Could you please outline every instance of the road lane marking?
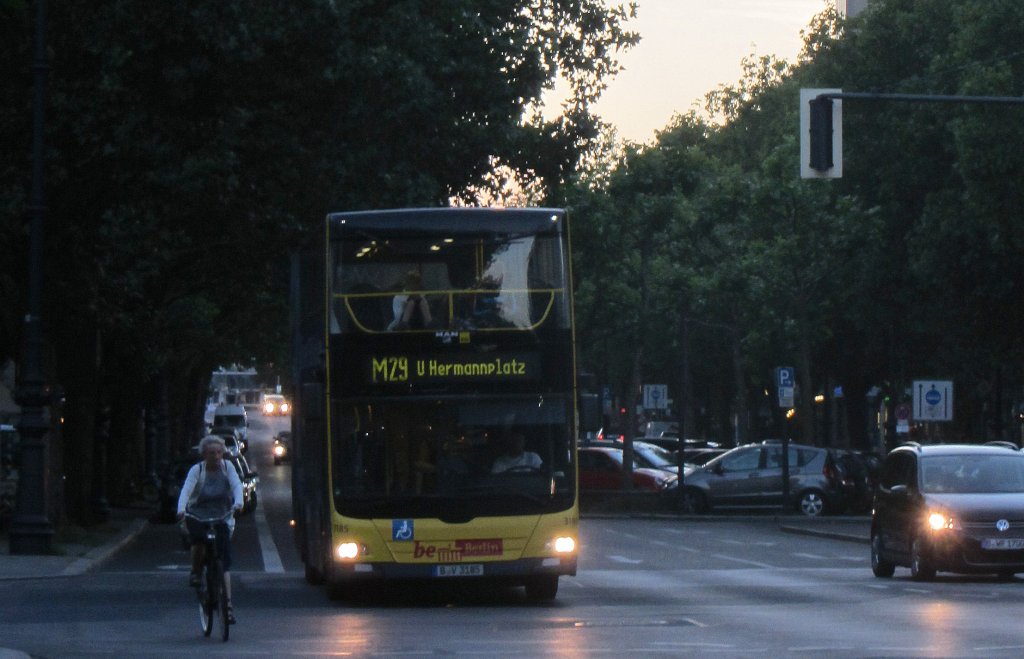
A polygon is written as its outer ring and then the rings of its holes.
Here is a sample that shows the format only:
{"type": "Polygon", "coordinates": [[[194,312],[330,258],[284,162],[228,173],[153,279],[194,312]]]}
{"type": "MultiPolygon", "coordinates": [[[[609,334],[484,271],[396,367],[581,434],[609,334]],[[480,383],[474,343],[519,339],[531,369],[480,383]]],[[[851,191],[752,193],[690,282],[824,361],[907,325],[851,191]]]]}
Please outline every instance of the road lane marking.
{"type": "Polygon", "coordinates": [[[672,550],[683,551],[691,553],[698,553],[699,550],[692,548],[684,546],[680,546],[675,544],[664,541],[651,541],[650,545],[651,544],[666,547],[672,549],[672,550]]]}
{"type": "Polygon", "coordinates": [[[282,573],[285,571],[275,544],[265,515],[261,506],[257,506],[254,512],[254,518],[257,529],[257,537],[263,560],[265,572],[270,573],[282,573]]]}
{"type": "Polygon", "coordinates": [[[609,555],[608,558],[613,561],[621,563],[632,564],[638,564],[644,561],[641,559],[630,559],[626,557],[618,555],[609,555]]]}
{"type": "Polygon", "coordinates": [[[719,559],[732,561],[763,568],[771,568],[775,566],[767,564],[748,560],[726,555],[718,554],[714,554],[713,557],[719,559]]]}

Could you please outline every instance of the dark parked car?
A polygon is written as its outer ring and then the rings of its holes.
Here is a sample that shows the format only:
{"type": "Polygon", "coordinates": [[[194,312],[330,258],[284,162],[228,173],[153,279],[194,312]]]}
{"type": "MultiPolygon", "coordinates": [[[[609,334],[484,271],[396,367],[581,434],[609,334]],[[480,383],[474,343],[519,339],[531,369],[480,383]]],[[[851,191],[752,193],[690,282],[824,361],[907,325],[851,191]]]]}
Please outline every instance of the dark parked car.
{"type": "Polygon", "coordinates": [[[258,500],[258,492],[257,492],[259,480],[258,473],[251,470],[245,457],[241,455],[230,454],[225,456],[225,459],[230,461],[235,468],[238,474],[242,484],[243,494],[243,506],[241,511],[242,515],[251,512],[256,508],[258,500]]]}
{"type": "Polygon", "coordinates": [[[844,485],[846,490],[846,511],[852,513],[866,513],[871,510],[881,462],[873,455],[850,450],[834,450],[833,455],[843,474],[844,485]]]}
{"type": "Polygon", "coordinates": [[[659,469],[670,472],[673,474],[678,474],[678,459],[676,453],[654,444],[638,440],[633,442],[633,449],[638,463],[645,467],[659,469]]]}
{"type": "Polygon", "coordinates": [[[693,449],[685,449],[683,453],[684,462],[692,465],[699,466],[703,465],[715,458],[725,453],[729,449],[717,448],[695,448],[693,449]]]}
{"type": "Polygon", "coordinates": [[[904,445],[893,450],[886,457],[875,499],[871,530],[871,563],[874,574],[879,577],[892,577],[897,566],[909,567],[914,580],[929,580],[939,571],[966,573],[994,573],[1006,578],[1024,570],[1024,454],[1012,448],[974,445],[904,445]]]}
{"type": "MultiPolygon", "coordinates": [[[[782,445],[771,440],[757,444],[749,444],[732,449],[698,467],[694,467],[684,472],[684,488],[690,507],[697,512],[705,512],[713,508],[749,508],[780,507],[783,503],[783,484],[782,445]]],[[[790,504],[806,515],[813,516],[841,510],[845,504],[841,474],[828,449],[790,443],[788,448],[790,504]]]]}
{"type": "Polygon", "coordinates": [[[215,426],[210,429],[208,434],[223,437],[228,453],[236,454],[245,454],[248,448],[246,440],[243,439],[236,428],[228,426],[215,426]]]}

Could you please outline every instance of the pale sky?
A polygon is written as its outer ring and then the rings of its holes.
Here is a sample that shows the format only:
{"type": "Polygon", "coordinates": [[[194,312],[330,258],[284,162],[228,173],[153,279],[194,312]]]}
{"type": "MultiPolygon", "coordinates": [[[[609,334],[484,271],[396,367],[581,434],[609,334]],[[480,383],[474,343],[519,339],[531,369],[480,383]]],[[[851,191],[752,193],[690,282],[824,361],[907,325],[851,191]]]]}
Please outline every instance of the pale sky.
{"type": "MultiPolygon", "coordinates": [[[[697,101],[702,107],[705,94],[721,84],[732,84],[740,80],[741,60],[748,55],[774,55],[794,64],[803,44],[799,33],[808,26],[812,17],[826,8],[826,0],[638,0],[638,16],[626,26],[641,35],[642,42],[619,58],[625,69],[614,78],[594,109],[606,121],[616,126],[620,137],[635,142],[652,142],[655,131],[666,127],[674,114],[687,112],[697,101]]],[[[609,0],[609,4],[625,3],[629,0],[609,0]]]]}

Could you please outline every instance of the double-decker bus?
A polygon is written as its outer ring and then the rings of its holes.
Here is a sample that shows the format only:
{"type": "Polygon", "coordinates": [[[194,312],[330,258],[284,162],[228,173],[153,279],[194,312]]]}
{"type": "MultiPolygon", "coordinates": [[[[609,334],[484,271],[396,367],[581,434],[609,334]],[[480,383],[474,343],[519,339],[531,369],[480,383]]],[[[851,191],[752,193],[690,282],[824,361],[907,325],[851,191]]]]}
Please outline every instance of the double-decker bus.
{"type": "Polygon", "coordinates": [[[296,538],[309,583],[326,582],[334,594],[369,579],[490,578],[525,587],[529,599],[554,599],[560,576],[576,574],[579,520],[576,444],[579,435],[568,226],[565,211],[556,209],[433,208],[328,214],[324,242],[296,256],[292,271],[293,376],[298,384],[293,412],[293,509],[296,538]]]}

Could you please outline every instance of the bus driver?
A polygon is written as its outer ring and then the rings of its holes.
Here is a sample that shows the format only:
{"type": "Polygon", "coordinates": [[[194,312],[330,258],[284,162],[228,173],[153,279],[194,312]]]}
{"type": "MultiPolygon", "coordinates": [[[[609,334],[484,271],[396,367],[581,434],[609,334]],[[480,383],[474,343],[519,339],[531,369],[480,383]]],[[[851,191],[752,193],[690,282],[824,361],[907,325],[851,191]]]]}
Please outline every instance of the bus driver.
{"type": "Polygon", "coordinates": [[[503,452],[494,461],[491,472],[495,474],[512,471],[539,471],[543,463],[539,455],[531,451],[525,451],[525,436],[519,431],[509,431],[502,437],[502,444],[503,452]]]}

